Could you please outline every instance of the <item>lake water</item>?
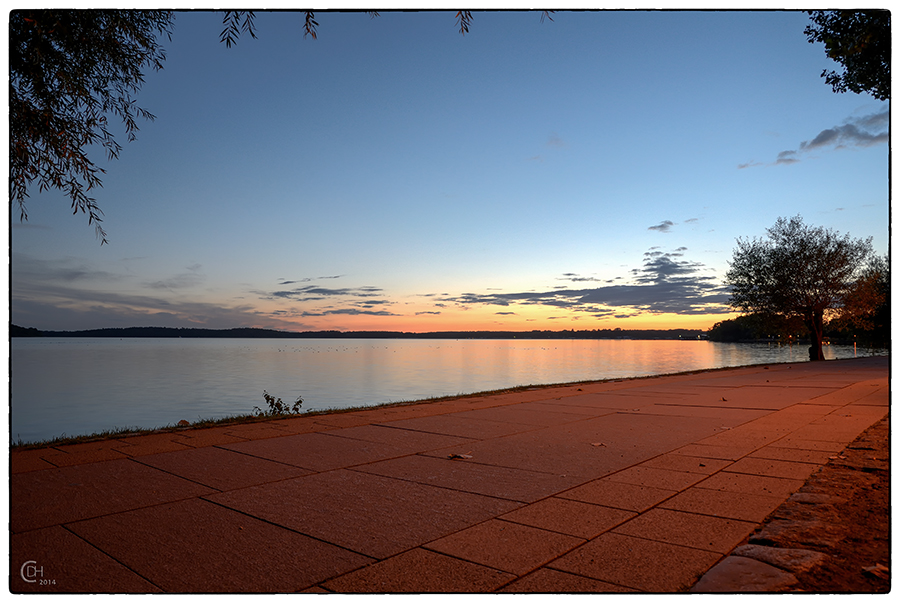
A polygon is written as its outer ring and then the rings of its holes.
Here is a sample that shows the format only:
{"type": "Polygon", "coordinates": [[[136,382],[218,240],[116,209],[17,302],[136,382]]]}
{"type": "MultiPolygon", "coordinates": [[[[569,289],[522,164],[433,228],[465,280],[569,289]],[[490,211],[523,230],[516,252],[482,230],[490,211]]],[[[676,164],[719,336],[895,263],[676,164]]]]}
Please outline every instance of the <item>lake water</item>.
{"type": "MultiPolygon", "coordinates": [[[[11,441],[24,442],[87,434],[128,427],[148,428],[249,413],[257,406],[264,408],[263,389],[289,403],[303,396],[303,410],[342,408],[478,392],[518,386],[642,376],[750,364],[807,361],[807,347],[764,344],[728,344],[703,341],[580,340],[236,339],[204,339],[14,338],[11,345],[11,441]]],[[[854,357],[853,347],[826,346],[828,359],[854,357]]]]}

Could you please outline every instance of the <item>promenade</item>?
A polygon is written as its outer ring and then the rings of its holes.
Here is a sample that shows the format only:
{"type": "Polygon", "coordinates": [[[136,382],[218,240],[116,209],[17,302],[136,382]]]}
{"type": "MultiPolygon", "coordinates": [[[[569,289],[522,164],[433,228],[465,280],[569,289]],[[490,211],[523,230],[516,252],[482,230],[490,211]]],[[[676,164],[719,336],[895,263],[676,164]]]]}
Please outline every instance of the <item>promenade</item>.
{"type": "Polygon", "coordinates": [[[154,434],[10,452],[10,588],[11,592],[341,592],[637,592],[664,593],[689,591],[832,457],[889,412],[889,357],[749,367],[661,377],[571,385],[348,412],[154,434]]]}

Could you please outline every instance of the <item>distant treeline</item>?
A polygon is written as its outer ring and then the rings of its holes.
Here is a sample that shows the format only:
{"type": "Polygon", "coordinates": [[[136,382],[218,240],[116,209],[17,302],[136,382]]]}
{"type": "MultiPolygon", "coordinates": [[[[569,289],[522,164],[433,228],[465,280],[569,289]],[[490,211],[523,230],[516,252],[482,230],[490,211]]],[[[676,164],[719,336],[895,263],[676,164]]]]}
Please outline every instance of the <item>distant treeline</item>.
{"type": "Polygon", "coordinates": [[[145,327],[111,328],[75,331],[43,331],[11,325],[11,337],[107,337],[130,338],[274,338],[286,339],[309,338],[358,339],[366,338],[377,339],[621,339],[656,340],[698,339],[705,336],[704,331],[687,329],[657,330],[626,330],[620,329],[551,331],[547,330],[521,331],[451,331],[420,333],[389,331],[314,331],[296,332],[254,328],[213,329],[193,328],[145,327]]]}

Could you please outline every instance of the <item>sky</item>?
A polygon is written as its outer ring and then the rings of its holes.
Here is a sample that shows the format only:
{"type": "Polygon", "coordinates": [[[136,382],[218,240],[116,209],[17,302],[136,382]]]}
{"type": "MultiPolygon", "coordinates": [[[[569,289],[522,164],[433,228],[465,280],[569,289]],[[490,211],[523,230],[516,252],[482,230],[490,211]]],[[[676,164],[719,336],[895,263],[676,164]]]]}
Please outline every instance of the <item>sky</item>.
{"type": "Polygon", "coordinates": [[[460,330],[705,329],[733,315],[722,282],[738,238],[761,237],[781,216],[871,239],[876,253],[887,254],[889,241],[889,104],[867,95],[835,94],[820,73],[840,68],[803,34],[809,16],[797,11],[559,11],[549,20],[531,11],[476,12],[468,34],[459,34],[454,12],[316,13],[318,39],[304,38],[300,13],[257,13],[257,40],[244,35],[231,49],[220,43],[221,13],[178,12],[163,71],[147,73],[136,103],[155,115],[111,163],[98,151],[90,156],[107,171],[94,195],[110,242],[102,246],[84,214],[73,215],[63,193],[31,191],[25,223],[14,206],[10,211],[11,323],[46,331],[135,326],[418,332],[460,330]]]}

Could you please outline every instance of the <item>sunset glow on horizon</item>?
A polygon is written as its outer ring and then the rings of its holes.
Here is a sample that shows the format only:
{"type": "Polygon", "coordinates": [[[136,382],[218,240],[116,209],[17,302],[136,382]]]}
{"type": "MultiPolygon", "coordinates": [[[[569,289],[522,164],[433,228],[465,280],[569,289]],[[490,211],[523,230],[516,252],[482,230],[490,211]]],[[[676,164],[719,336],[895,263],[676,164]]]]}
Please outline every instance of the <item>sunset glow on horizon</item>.
{"type": "Polygon", "coordinates": [[[177,12],[162,71],[147,73],[136,103],[157,117],[140,123],[136,141],[127,144],[120,124],[110,119],[123,148],[118,160],[106,162],[101,148],[90,157],[105,170],[102,188],[91,192],[102,210],[110,244],[101,246],[83,213],[73,216],[64,193],[30,191],[27,222],[11,207],[11,323],[56,331],[137,326],[227,328],[252,327],[294,331],[501,331],[625,329],[705,329],[734,316],[723,281],[737,238],[759,237],[781,217],[802,216],[807,223],[872,240],[876,253],[887,254],[889,242],[889,104],[865,95],[834,93],[819,74],[840,68],[803,35],[809,16],[799,11],[562,11],[541,23],[540,11],[476,11],[469,33],[460,35],[452,11],[357,13],[317,12],[318,37],[304,39],[299,14],[258,12],[256,40],[245,34],[231,49],[220,43],[221,12],[177,12]]]}

